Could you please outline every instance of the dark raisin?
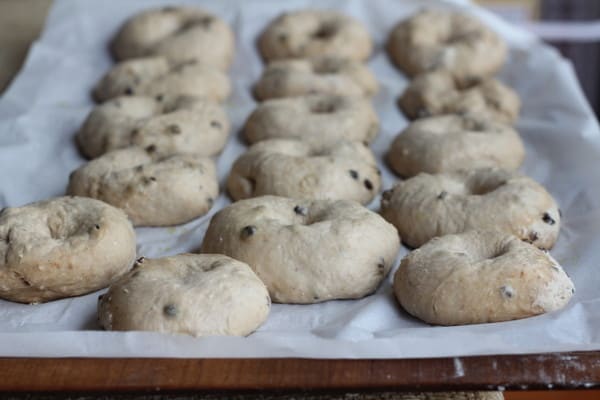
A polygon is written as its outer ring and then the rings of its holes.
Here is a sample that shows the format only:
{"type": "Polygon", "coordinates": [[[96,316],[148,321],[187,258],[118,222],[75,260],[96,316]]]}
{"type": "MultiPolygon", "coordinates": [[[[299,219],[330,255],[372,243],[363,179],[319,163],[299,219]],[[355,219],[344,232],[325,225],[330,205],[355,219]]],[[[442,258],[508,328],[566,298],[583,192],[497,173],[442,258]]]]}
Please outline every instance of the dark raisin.
{"type": "Polygon", "coordinates": [[[139,131],[138,129],[133,129],[131,132],[131,136],[134,137],[138,136],[140,132],[139,131]]]}
{"type": "Polygon", "coordinates": [[[98,298],[98,300],[100,300],[101,301],[104,297],[104,295],[100,295],[98,298]]]}
{"type": "Polygon", "coordinates": [[[437,196],[437,199],[442,200],[446,198],[448,194],[448,192],[444,190],[437,196]]]}
{"type": "Polygon", "coordinates": [[[152,153],[156,151],[156,146],[154,145],[150,145],[145,148],[145,152],[152,153]]]}
{"type": "Polygon", "coordinates": [[[157,180],[154,176],[152,176],[148,178],[149,180],[153,182],[157,180]]]}
{"type": "Polygon", "coordinates": [[[354,179],[358,179],[359,177],[359,175],[357,171],[353,170],[349,170],[349,172],[350,176],[354,179]]]}
{"type": "Polygon", "coordinates": [[[500,289],[502,295],[508,298],[512,298],[514,294],[514,291],[512,287],[510,286],[502,286],[500,289]]]}
{"type": "Polygon", "coordinates": [[[370,180],[366,179],[364,181],[364,185],[368,190],[372,190],[373,189],[373,185],[370,180]]]}
{"type": "Polygon", "coordinates": [[[243,228],[240,235],[242,239],[246,239],[256,233],[257,229],[255,226],[250,225],[243,228]]]}
{"type": "Polygon", "coordinates": [[[294,212],[299,215],[306,216],[308,211],[307,208],[299,205],[296,205],[294,208],[294,212]]]}
{"type": "Polygon", "coordinates": [[[162,94],[160,94],[156,96],[155,99],[156,101],[161,102],[164,98],[162,94]]]}
{"type": "Polygon", "coordinates": [[[222,124],[218,121],[215,120],[211,121],[210,125],[215,128],[220,129],[222,128],[222,124]]]}
{"type": "Polygon", "coordinates": [[[175,317],[177,314],[177,308],[172,304],[168,304],[163,307],[163,312],[166,316],[171,317],[175,317]]]}
{"type": "Polygon", "coordinates": [[[549,213],[545,212],[543,216],[543,221],[548,224],[550,225],[554,225],[555,224],[555,220],[551,217],[549,213]]]}
{"type": "Polygon", "coordinates": [[[168,132],[172,134],[179,134],[181,133],[181,129],[180,126],[175,124],[170,124],[172,125],[168,125],[167,128],[168,132]]]}
{"type": "Polygon", "coordinates": [[[97,224],[94,225],[94,226],[96,230],[99,230],[100,228],[101,227],[97,224]]]}
{"type": "Polygon", "coordinates": [[[127,95],[133,95],[134,93],[133,89],[131,87],[127,87],[126,89],[125,87],[124,94],[127,95]]]}
{"type": "Polygon", "coordinates": [[[143,257],[139,257],[136,261],[136,264],[141,264],[145,261],[145,257],[141,256],[143,257]]]}
{"type": "Polygon", "coordinates": [[[531,242],[532,243],[538,240],[539,238],[539,234],[537,232],[533,231],[529,233],[529,239],[531,242]]]}
{"type": "Polygon", "coordinates": [[[320,297],[315,295],[314,297],[313,295],[313,300],[318,301],[316,300],[320,300],[320,297]]]}

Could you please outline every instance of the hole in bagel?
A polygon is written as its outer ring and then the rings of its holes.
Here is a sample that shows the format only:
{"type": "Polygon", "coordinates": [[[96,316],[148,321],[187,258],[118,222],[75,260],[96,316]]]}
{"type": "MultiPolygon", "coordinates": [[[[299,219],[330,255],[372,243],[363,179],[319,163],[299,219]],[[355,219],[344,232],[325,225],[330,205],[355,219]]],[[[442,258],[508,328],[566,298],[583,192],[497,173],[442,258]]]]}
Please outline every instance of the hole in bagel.
{"type": "Polygon", "coordinates": [[[324,22],[318,26],[317,30],[312,33],[311,36],[313,39],[322,40],[329,40],[337,34],[338,28],[336,24],[331,22],[324,22]]]}

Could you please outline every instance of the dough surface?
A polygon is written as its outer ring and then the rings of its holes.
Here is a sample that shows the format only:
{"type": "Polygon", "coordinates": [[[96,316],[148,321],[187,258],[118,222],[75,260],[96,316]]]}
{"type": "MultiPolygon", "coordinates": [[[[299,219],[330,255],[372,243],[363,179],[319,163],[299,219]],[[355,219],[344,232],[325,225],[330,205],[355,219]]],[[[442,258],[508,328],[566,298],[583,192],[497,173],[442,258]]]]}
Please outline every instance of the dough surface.
{"type": "Polygon", "coordinates": [[[525,176],[500,169],[486,168],[474,170],[432,175],[424,173],[419,174],[407,180],[399,182],[391,189],[383,193],[381,204],[381,215],[397,228],[403,241],[411,247],[419,247],[434,237],[476,229],[480,230],[493,229],[509,233],[540,248],[550,249],[558,238],[561,220],[559,209],[554,199],[540,184],[525,176]]]}
{"type": "Polygon", "coordinates": [[[136,95],[140,96],[161,97],[168,96],[172,97],[181,96],[201,97],[216,101],[223,101],[230,95],[231,87],[228,76],[220,70],[212,66],[201,64],[194,60],[176,63],[170,61],[163,57],[149,57],[145,58],[138,58],[120,62],[111,68],[100,80],[93,89],[92,96],[99,103],[116,97],[136,95]]]}
{"type": "Polygon", "coordinates": [[[273,98],[292,97],[316,94],[326,94],[369,97],[375,94],[378,90],[378,83],[371,71],[363,64],[356,61],[328,56],[306,59],[282,60],[273,62],[267,65],[260,79],[254,87],[254,95],[260,101],[273,98]]]}
{"type": "Polygon", "coordinates": [[[480,82],[461,87],[447,71],[436,71],[422,74],[413,79],[398,101],[399,106],[407,117],[412,120],[430,116],[448,114],[476,114],[508,124],[513,124],[518,117],[520,106],[520,99],[514,91],[497,80],[492,78],[485,79],[480,82]]]}
{"type": "Polygon", "coordinates": [[[213,336],[218,335],[245,336],[256,330],[266,319],[269,313],[271,302],[265,286],[247,264],[219,254],[181,254],[174,256],[155,259],[139,258],[132,271],[110,287],[109,291],[98,299],[98,314],[100,323],[106,330],[125,331],[133,330],[142,331],[151,331],[186,334],[194,336],[213,336]]]}
{"type": "Polygon", "coordinates": [[[121,60],[151,56],[162,56],[174,62],[196,60],[201,63],[223,69],[228,68],[233,58],[234,48],[234,36],[229,26],[219,18],[199,8],[187,7],[169,7],[147,10],[135,15],[125,22],[111,43],[111,49],[115,59],[121,60]]]}
{"type": "Polygon", "coordinates": [[[271,196],[265,196],[237,202],[223,209],[213,216],[202,244],[201,253],[222,253],[247,263],[265,284],[274,302],[307,304],[336,299],[357,299],[373,293],[389,271],[399,251],[399,239],[396,229],[377,214],[352,201],[302,200],[271,196]]]}
{"type": "Polygon", "coordinates": [[[89,115],[76,135],[76,141],[81,152],[88,158],[96,158],[109,151],[132,146],[143,148],[158,158],[179,153],[193,153],[206,156],[217,155],[226,144],[230,127],[226,113],[222,106],[209,100],[186,96],[166,97],[126,96],[114,99],[95,107],[89,115]]]}
{"type": "Polygon", "coordinates": [[[218,184],[214,162],[209,158],[191,154],[183,154],[155,159],[141,148],[131,147],[110,152],[87,163],[70,174],[67,194],[95,198],[124,210],[135,226],[165,226],[182,224],[207,213],[218,195],[218,184]]]}
{"type": "Polygon", "coordinates": [[[505,62],[507,57],[507,47],[502,38],[474,17],[465,14],[440,10],[424,10],[399,23],[391,32],[387,45],[387,50],[393,62],[409,76],[413,77],[423,72],[435,70],[448,70],[460,84],[468,84],[495,75],[505,62]]]}
{"type": "Polygon", "coordinates": [[[361,143],[344,141],[336,143],[330,147],[316,150],[306,143],[289,139],[271,139],[254,144],[234,163],[227,181],[228,191],[234,200],[265,195],[275,195],[295,198],[316,199],[341,199],[352,200],[365,204],[369,203],[379,191],[381,184],[381,179],[373,153],[361,143]]]}
{"type": "Polygon", "coordinates": [[[365,26],[357,20],[349,16],[334,11],[318,10],[300,10],[283,14],[270,23],[258,40],[258,47],[264,59],[268,61],[293,58],[306,58],[325,55],[340,57],[361,61],[365,61],[371,54],[373,45],[369,34],[365,26]]]}
{"type": "Polygon", "coordinates": [[[80,197],[59,197],[14,208],[4,208],[0,213],[0,298],[21,303],[38,303],[90,293],[108,286],[131,268],[136,255],[135,233],[130,222],[122,211],[98,200],[80,197]]]}
{"type": "Polygon", "coordinates": [[[514,236],[496,231],[472,231],[465,233],[435,238],[403,259],[394,277],[394,292],[402,307],[410,314],[430,324],[447,325],[456,325],[506,321],[529,317],[558,310],[566,306],[574,292],[574,285],[559,264],[548,254],[514,236]]]}
{"type": "Polygon", "coordinates": [[[411,177],[421,172],[436,173],[487,167],[498,167],[510,170],[516,170],[523,162],[525,155],[524,145],[518,133],[510,126],[489,120],[484,117],[473,115],[444,115],[420,119],[413,122],[402,132],[394,140],[386,157],[388,163],[394,172],[403,177],[411,177]]]}
{"type": "Polygon", "coordinates": [[[259,104],[246,121],[243,131],[245,139],[250,143],[276,138],[301,140],[318,149],[329,147],[342,140],[357,141],[365,143],[371,143],[377,135],[379,130],[379,123],[377,114],[368,100],[360,97],[353,97],[334,95],[310,95],[302,97],[277,99],[268,100],[259,104]]]}

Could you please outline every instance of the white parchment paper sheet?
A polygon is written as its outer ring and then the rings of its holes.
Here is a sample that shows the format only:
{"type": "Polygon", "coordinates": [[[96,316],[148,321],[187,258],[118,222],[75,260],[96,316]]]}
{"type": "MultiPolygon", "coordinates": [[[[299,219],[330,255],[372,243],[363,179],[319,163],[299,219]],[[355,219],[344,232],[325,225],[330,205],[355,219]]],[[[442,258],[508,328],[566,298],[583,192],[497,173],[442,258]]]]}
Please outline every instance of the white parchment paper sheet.
{"type": "MultiPolygon", "coordinates": [[[[0,301],[0,356],[239,357],[396,358],[544,352],[600,349],[600,152],[600,130],[583,96],[569,63],[533,37],[506,24],[465,1],[385,0],[201,1],[119,0],[56,0],[41,39],[35,43],[21,73],[0,101],[0,206],[13,206],[64,194],[69,172],[84,162],[74,146],[73,136],[93,105],[89,96],[90,89],[112,64],[106,45],[124,19],[145,8],[173,3],[194,3],[219,15],[233,26],[238,42],[235,62],[230,71],[234,92],[226,106],[234,126],[230,142],[217,162],[222,183],[234,158],[245,149],[238,136],[239,129],[255,105],[249,90],[264,68],[254,46],[257,35],[269,21],[283,11],[305,7],[338,9],[365,22],[374,38],[377,48],[369,64],[380,82],[382,90],[373,100],[381,120],[381,133],[373,147],[380,159],[396,134],[406,126],[406,121],[396,108],[395,99],[406,85],[406,78],[391,65],[381,47],[393,24],[424,6],[462,8],[479,16],[504,36],[511,46],[510,60],[500,75],[503,81],[517,89],[523,101],[522,115],[517,126],[526,143],[527,157],[522,170],[544,184],[557,199],[564,213],[561,235],[553,253],[573,279],[578,290],[572,302],[562,311],[520,321],[459,327],[431,327],[407,315],[396,305],[390,285],[391,274],[375,295],[356,301],[333,301],[311,306],[274,305],[269,319],[257,332],[246,338],[215,337],[205,338],[134,332],[102,332],[96,322],[96,299],[100,293],[38,305],[24,305],[0,301]]],[[[211,214],[229,202],[222,194],[210,215],[179,227],[138,229],[138,254],[153,257],[197,249],[211,214]]],[[[385,189],[397,180],[381,162],[385,189]]],[[[378,198],[370,206],[377,210],[378,198]]]]}

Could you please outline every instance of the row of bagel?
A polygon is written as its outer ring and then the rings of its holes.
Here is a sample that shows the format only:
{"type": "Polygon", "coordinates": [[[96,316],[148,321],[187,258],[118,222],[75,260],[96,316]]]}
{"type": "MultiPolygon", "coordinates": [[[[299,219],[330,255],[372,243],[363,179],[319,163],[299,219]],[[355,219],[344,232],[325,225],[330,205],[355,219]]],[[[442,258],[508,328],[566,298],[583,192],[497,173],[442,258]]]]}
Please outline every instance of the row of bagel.
{"type": "Polygon", "coordinates": [[[5,209],[0,216],[0,237],[8,238],[5,250],[18,256],[6,257],[10,284],[0,288],[0,297],[20,302],[37,302],[86,293],[114,283],[99,305],[100,322],[106,329],[145,329],[195,334],[249,334],[267,318],[271,300],[284,303],[311,303],[344,298],[359,298],[372,293],[391,270],[402,240],[412,247],[420,247],[404,259],[395,277],[395,293],[405,310],[429,323],[446,325],[501,321],[535,315],[563,307],[573,294],[573,285],[557,262],[535,246],[548,250],[556,241],[560,224],[559,208],[545,189],[531,179],[512,172],[523,162],[524,150],[518,134],[507,124],[518,115],[518,96],[490,77],[503,63],[491,67],[489,62],[499,58],[485,50],[481,62],[470,62],[483,48],[470,43],[478,37],[503,46],[489,30],[468,15],[426,10],[398,24],[387,43],[391,59],[409,75],[417,75],[399,102],[408,117],[417,119],[395,140],[388,154],[388,165],[406,179],[383,193],[381,216],[363,207],[380,192],[381,180],[375,157],[367,146],[379,132],[377,116],[367,98],[377,90],[377,81],[362,63],[371,53],[370,37],[359,22],[335,12],[301,11],[288,13],[273,21],[259,39],[259,48],[268,65],[253,92],[262,102],[246,121],[243,135],[253,146],[234,163],[227,184],[230,196],[239,201],[218,212],[211,221],[200,252],[226,255],[183,255],[153,260],[135,257],[135,235],[126,218],[143,227],[180,224],[207,213],[219,192],[215,166],[210,157],[219,153],[227,141],[230,125],[220,103],[230,92],[225,70],[233,53],[233,39],[199,40],[208,31],[225,32],[222,21],[202,11],[170,7],[141,13],[125,23],[111,45],[117,59],[134,58],[117,64],[96,86],[93,97],[104,102],[91,112],[76,138],[83,155],[94,159],[71,174],[68,194],[96,198],[126,211],[127,216],[109,205],[81,197],[60,198],[19,208],[5,209]],[[438,49],[419,52],[412,47],[433,17],[439,20],[435,26],[476,27],[476,35],[451,31],[438,49]],[[35,278],[48,273],[48,256],[14,238],[21,232],[39,232],[38,242],[51,241],[60,251],[53,265],[61,267],[50,281],[37,284],[35,278]],[[226,43],[215,56],[202,47],[202,43],[226,43]],[[67,283],[67,268],[87,284],[67,283]],[[73,237],[88,241],[73,254],[73,237]],[[208,296],[215,303],[198,310],[208,296]],[[31,256],[31,265],[24,269],[23,256],[31,256]],[[91,276],[78,272],[84,264],[91,276]],[[448,42],[460,51],[448,52],[448,42]]]}

